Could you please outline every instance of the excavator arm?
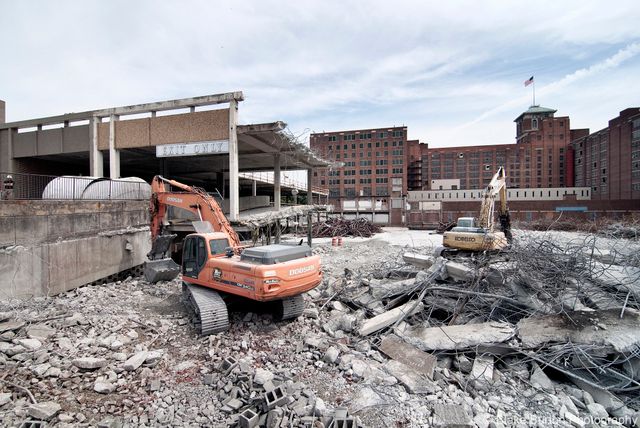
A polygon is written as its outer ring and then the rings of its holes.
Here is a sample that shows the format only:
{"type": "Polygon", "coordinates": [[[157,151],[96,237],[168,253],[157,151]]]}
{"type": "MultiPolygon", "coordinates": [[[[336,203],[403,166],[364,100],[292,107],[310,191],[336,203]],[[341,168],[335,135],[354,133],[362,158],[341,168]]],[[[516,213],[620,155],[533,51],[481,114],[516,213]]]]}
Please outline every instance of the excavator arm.
{"type": "Polygon", "coordinates": [[[494,227],[494,219],[495,199],[498,194],[501,196],[500,207],[501,212],[506,211],[506,192],[502,192],[506,187],[506,178],[504,168],[500,167],[483,193],[483,199],[480,211],[479,222],[479,226],[484,228],[489,231],[493,231],[494,227]]]}
{"type": "Polygon", "coordinates": [[[222,232],[226,234],[232,247],[236,249],[241,246],[239,237],[227,219],[219,205],[214,198],[201,189],[170,180],[158,175],[152,180],[151,217],[151,232],[153,241],[160,234],[163,222],[167,214],[167,207],[172,206],[187,210],[197,215],[200,220],[209,222],[215,232],[222,232]],[[182,190],[177,192],[171,190],[170,186],[182,190]]]}

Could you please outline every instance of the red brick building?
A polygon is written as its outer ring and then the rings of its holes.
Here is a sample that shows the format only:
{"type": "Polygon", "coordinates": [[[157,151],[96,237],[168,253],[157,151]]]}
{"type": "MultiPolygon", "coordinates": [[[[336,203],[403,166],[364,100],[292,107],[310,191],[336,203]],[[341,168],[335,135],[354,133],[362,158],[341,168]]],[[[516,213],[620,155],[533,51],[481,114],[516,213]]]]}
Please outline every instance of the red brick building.
{"type": "Polygon", "coordinates": [[[420,161],[410,159],[410,172],[417,170],[419,163],[421,172],[409,177],[409,190],[431,190],[433,186],[453,180],[460,180],[454,187],[462,189],[481,189],[487,185],[499,166],[506,166],[509,187],[528,188],[546,188],[569,187],[574,186],[573,155],[570,149],[570,143],[573,134],[584,131],[571,131],[569,117],[554,117],[556,110],[538,106],[532,106],[516,118],[516,144],[504,144],[440,148],[429,148],[425,145],[410,142],[409,152],[411,157],[421,153],[420,161]]]}
{"type": "Polygon", "coordinates": [[[330,199],[351,199],[361,196],[374,196],[385,197],[405,194],[407,190],[407,152],[407,127],[402,127],[320,133],[313,133],[310,137],[310,148],[324,158],[343,164],[341,168],[320,168],[314,173],[313,184],[319,186],[325,186],[330,188],[330,199]]]}
{"type": "Polygon", "coordinates": [[[629,200],[640,199],[640,107],[623,109],[617,117],[610,120],[608,127],[590,134],[581,135],[572,140],[572,147],[575,153],[575,176],[576,186],[591,187],[592,198],[598,200],[629,200]]]}
{"type": "Polygon", "coordinates": [[[407,127],[392,127],[372,129],[316,133],[310,134],[310,148],[322,157],[344,165],[337,168],[319,168],[314,171],[313,185],[329,188],[329,203],[334,206],[335,212],[352,213],[356,216],[361,216],[381,224],[402,224],[404,220],[402,212],[403,198],[407,191],[407,127]]]}

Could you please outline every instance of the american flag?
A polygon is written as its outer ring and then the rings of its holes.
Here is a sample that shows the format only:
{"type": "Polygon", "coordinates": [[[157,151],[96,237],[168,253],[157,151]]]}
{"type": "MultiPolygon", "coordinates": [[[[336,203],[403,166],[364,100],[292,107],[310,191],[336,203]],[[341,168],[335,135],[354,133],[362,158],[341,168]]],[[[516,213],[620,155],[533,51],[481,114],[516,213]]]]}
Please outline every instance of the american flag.
{"type": "Polygon", "coordinates": [[[534,78],[532,75],[530,78],[524,81],[524,85],[525,87],[528,86],[534,82],[534,78]]]}

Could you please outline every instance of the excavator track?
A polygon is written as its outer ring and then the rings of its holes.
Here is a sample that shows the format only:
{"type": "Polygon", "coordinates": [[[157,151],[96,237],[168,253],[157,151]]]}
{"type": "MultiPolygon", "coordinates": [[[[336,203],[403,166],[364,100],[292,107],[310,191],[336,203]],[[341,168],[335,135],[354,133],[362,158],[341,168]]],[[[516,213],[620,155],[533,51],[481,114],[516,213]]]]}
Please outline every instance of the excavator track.
{"type": "Polygon", "coordinates": [[[208,335],[217,333],[228,330],[229,323],[227,307],[224,301],[218,292],[204,287],[188,284],[183,281],[183,299],[192,313],[194,326],[200,335],[208,335]]]}
{"type": "Polygon", "coordinates": [[[294,319],[298,317],[303,313],[305,305],[303,295],[298,295],[290,297],[280,300],[280,308],[276,316],[280,320],[294,319]]]}

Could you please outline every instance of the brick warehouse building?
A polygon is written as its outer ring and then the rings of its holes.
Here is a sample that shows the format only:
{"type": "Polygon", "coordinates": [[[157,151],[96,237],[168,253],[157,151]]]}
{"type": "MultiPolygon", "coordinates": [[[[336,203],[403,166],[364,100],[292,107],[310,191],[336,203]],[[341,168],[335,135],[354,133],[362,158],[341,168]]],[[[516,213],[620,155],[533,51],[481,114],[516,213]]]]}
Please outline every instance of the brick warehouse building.
{"type": "Polygon", "coordinates": [[[608,127],[593,133],[579,137],[572,141],[572,145],[575,152],[575,175],[576,185],[590,187],[593,200],[640,200],[640,107],[623,109],[617,117],[610,120],[608,127]]]}
{"type": "Polygon", "coordinates": [[[390,127],[373,129],[315,133],[310,134],[310,146],[313,151],[322,157],[344,166],[336,168],[321,168],[314,172],[313,185],[330,188],[329,203],[333,205],[335,211],[343,213],[347,216],[352,212],[357,216],[361,216],[380,223],[403,224],[402,211],[403,199],[407,192],[407,127],[390,127]]]}
{"type": "Polygon", "coordinates": [[[574,183],[574,169],[573,154],[570,143],[573,138],[587,134],[589,130],[571,130],[569,117],[554,117],[556,110],[538,106],[533,106],[515,119],[516,125],[516,143],[479,146],[470,146],[439,148],[429,148],[424,144],[412,143],[409,148],[410,156],[410,190],[428,190],[449,189],[481,189],[487,185],[499,166],[505,166],[507,172],[508,186],[522,188],[545,188],[572,187],[574,183]]]}
{"type": "MultiPolygon", "coordinates": [[[[480,146],[433,148],[416,140],[407,140],[407,127],[321,133],[312,134],[310,139],[311,147],[323,157],[346,164],[341,168],[319,170],[314,177],[314,185],[330,187],[331,201],[335,211],[348,217],[363,216],[379,223],[411,225],[416,209],[422,212],[417,217],[422,219],[424,206],[439,212],[426,217],[448,220],[461,215],[471,215],[479,209],[476,195],[472,192],[428,194],[415,191],[482,189],[487,185],[499,166],[506,166],[509,188],[514,190],[513,208],[518,219],[530,220],[544,213],[549,216],[557,211],[606,212],[624,213],[634,209],[632,201],[616,201],[612,203],[597,203],[590,200],[597,190],[585,183],[584,160],[578,159],[587,155],[586,149],[580,151],[575,143],[602,134],[604,130],[590,136],[588,129],[571,129],[569,116],[555,117],[556,110],[539,106],[532,106],[515,119],[516,127],[515,143],[480,146]],[[435,199],[440,199],[441,204],[434,205],[435,199]],[[427,199],[420,201],[421,194],[427,199]]],[[[618,142],[613,150],[617,158],[629,158],[628,171],[621,167],[619,173],[630,175],[626,181],[620,176],[615,181],[617,188],[640,188],[640,126],[637,108],[624,110],[619,117],[611,121],[606,133],[606,141],[615,138],[618,142]]],[[[629,199],[638,197],[618,192],[610,198],[629,199]]]]}

